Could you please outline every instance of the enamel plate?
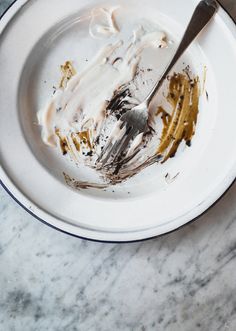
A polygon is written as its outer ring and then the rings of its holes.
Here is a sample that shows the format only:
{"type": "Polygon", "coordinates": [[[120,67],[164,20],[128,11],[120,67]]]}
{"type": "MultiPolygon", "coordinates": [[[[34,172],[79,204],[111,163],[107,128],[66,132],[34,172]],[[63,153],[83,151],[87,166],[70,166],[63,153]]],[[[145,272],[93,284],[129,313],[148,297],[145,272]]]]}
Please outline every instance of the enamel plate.
{"type": "MultiPolygon", "coordinates": [[[[134,241],[154,237],[174,230],[199,216],[213,204],[229,187],[235,179],[236,171],[236,95],[236,28],[234,23],[222,8],[180,61],[189,65],[200,78],[201,84],[200,113],[195,135],[191,147],[184,148],[173,158],[162,164],[155,164],[124,183],[104,190],[93,189],[75,190],[68,186],[63,176],[63,172],[72,174],[73,178],[80,179],[80,170],[54,152],[42,142],[40,128],[37,122],[36,112],[45,105],[60,77],[59,67],[67,60],[71,60],[81,65],[92,58],[98,47],[100,41],[88,42],[88,21],[92,8],[100,6],[107,7],[119,5],[121,9],[117,15],[117,22],[142,19],[152,21],[173,40],[172,47],[176,47],[193,12],[199,1],[195,0],[148,0],[144,1],[122,0],[102,2],[90,0],[17,0],[0,21],[0,150],[1,166],[0,171],[2,184],[14,198],[35,217],[53,227],[69,234],[94,240],[120,242],[134,241]]],[[[160,58],[160,72],[167,64],[171,55],[171,51],[160,58]]]]}

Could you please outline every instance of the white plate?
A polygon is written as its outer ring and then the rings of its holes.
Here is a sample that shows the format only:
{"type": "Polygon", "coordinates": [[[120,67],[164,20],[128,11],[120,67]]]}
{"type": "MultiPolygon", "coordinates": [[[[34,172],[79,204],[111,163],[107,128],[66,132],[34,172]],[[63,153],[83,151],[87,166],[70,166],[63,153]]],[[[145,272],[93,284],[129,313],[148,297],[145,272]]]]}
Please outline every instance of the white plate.
{"type": "MultiPolygon", "coordinates": [[[[200,116],[192,147],[185,150],[163,165],[155,165],[129,181],[117,187],[105,191],[88,190],[80,193],[71,189],[63,181],[62,170],[66,163],[58,161],[41,141],[39,128],[34,124],[37,110],[46,100],[50,94],[52,87],[58,80],[57,67],[66,60],[73,59],[77,56],[90,58],[94,52],[93,48],[85,52],[84,23],[77,18],[88,13],[93,6],[102,3],[97,1],[83,0],[36,0],[32,1],[18,0],[3,17],[0,23],[0,71],[1,75],[0,104],[0,147],[1,167],[0,172],[3,185],[18,202],[39,219],[56,228],[73,235],[96,240],[124,242],[145,239],[166,233],[179,227],[200,215],[216,201],[234,181],[236,173],[236,132],[235,128],[236,116],[235,80],[236,74],[236,26],[222,8],[187,53],[183,61],[190,64],[203,80],[204,66],[207,70],[205,89],[210,97],[208,101],[205,92],[201,98],[200,116]],[[165,176],[168,172],[172,178],[178,175],[174,181],[167,181],[165,176]]],[[[179,40],[194,9],[199,1],[169,0],[148,0],[144,1],[124,0],[102,2],[103,5],[120,4],[126,7],[130,18],[147,18],[154,21],[175,40],[179,40]]],[[[68,164],[68,169],[76,176],[74,168],[68,164]]]]}

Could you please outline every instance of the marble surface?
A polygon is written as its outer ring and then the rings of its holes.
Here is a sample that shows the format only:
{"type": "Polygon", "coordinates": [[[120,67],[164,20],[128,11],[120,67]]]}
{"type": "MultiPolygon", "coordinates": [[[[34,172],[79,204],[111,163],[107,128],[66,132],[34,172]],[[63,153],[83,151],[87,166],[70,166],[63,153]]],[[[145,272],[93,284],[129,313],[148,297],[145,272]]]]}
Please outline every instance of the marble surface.
{"type": "MultiPolygon", "coordinates": [[[[113,330],[132,331],[160,331],[164,330],[171,331],[236,331],[236,323],[236,185],[234,185],[219,203],[197,221],[172,234],[146,242],[125,245],[92,243],[67,236],[51,229],[35,220],[23,210],[1,188],[0,193],[0,330],[7,331],[24,330],[77,331],[108,331],[113,330]]],[[[0,0],[0,12],[12,1],[0,0]]],[[[231,10],[236,9],[235,1],[224,0],[231,10]]]]}

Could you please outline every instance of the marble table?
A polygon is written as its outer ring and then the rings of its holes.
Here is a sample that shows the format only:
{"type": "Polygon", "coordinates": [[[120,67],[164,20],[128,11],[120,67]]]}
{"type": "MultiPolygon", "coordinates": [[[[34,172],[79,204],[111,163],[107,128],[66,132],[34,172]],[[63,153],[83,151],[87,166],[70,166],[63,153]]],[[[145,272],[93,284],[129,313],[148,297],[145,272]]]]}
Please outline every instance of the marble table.
{"type": "MultiPolygon", "coordinates": [[[[236,185],[234,185],[216,206],[210,210],[196,222],[166,236],[145,242],[125,245],[93,243],[70,237],[56,231],[33,219],[10,198],[2,188],[0,191],[0,331],[42,331],[46,330],[55,331],[147,331],[151,330],[158,331],[236,331],[236,185]]],[[[236,15],[236,0],[223,0],[224,4],[236,15]]],[[[0,0],[0,9],[1,13],[10,4],[11,0],[0,0]]]]}

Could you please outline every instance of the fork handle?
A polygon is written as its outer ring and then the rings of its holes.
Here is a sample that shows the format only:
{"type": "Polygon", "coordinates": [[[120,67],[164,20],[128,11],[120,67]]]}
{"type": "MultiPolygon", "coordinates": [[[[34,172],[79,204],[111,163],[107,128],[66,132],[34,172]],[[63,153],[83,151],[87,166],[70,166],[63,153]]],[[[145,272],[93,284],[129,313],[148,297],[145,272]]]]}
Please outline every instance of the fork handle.
{"type": "Polygon", "coordinates": [[[212,18],[216,12],[219,6],[216,0],[202,0],[196,8],[179,46],[173,58],[162,76],[158,82],[150,93],[146,99],[147,106],[148,106],[167,77],[173,67],[185,51],[198,35],[209,22],[212,18]]]}

